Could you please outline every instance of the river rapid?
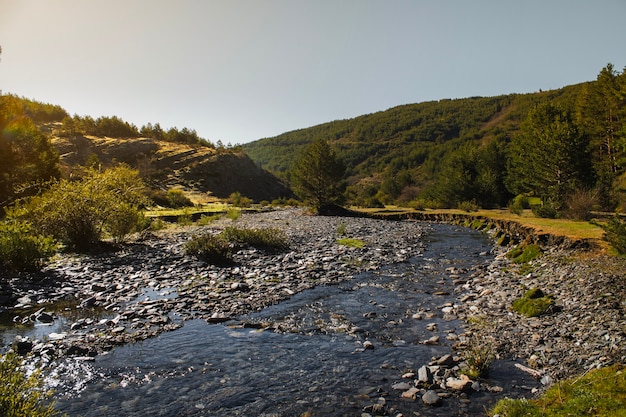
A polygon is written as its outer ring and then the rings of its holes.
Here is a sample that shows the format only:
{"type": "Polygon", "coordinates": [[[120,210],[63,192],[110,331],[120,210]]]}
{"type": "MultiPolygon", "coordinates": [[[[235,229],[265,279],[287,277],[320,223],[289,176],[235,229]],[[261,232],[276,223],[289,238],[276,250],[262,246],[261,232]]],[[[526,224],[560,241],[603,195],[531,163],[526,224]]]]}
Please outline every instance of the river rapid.
{"type": "MultiPolygon", "coordinates": [[[[106,325],[110,346],[95,345],[80,354],[51,359],[46,365],[51,387],[56,388],[57,408],[69,416],[355,416],[379,415],[426,416],[482,415],[498,398],[528,396],[540,383],[514,366],[513,360],[495,360],[488,378],[469,382],[461,388],[452,388],[452,382],[461,380],[462,354],[456,348],[466,340],[466,324],[453,313],[459,302],[459,286],[469,278],[483,274],[494,258],[491,239],[486,234],[451,225],[383,221],[367,219],[312,218],[291,212],[286,215],[266,214],[242,220],[240,225],[282,225],[290,230],[291,252],[269,255],[251,251],[240,253],[237,264],[227,271],[183,259],[179,244],[163,245],[174,259],[158,261],[152,252],[153,261],[175,266],[170,270],[146,261],[128,271],[128,262],[116,262],[117,268],[127,269],[127,275],[142,276],[145,281],[127,300],[109,309],[94,323],[116,320],[106,325]],[[126,314],[147,303],[160,308],[163,325],[148,337],[135,337],[145,328],[132,323],[143,323],[145,316],[126,314]],[[364,249],[346,248],[336,243],[338,227],[367,243],[364,249]],[[203,292],[218,300],[211,309],[201,310],[203,292]],[[437,394],[431,406],[421,398],[430,390],[437,394]],[[158,284],[150,268],[161,271],[158,284]],[[177,262],[187,262],[177,272],[177,262]],[[301,279],[290,283],[288,276],[301,279]],[[263,286],[254,280],[262,276],[263,286]]],[[[98,329],[72,325],[85,318],[69,320],[60,313],[52,325],[55,334],[66,334],[64,347],[83,346],[98,329]]],[[[57,271],[94,270],[100,258],[56,265],[57,271]]],[[[83,276],[84,283],[73,287],[93,285],[93,278],[83,276]]],[[[96,296],[86,292],[76,294],[78,300],[96,296]]],[[[104,276],[102,288],[115,284],[104,276]]],[[[3,338],[14,337],[7,329],[3,338]]]]}

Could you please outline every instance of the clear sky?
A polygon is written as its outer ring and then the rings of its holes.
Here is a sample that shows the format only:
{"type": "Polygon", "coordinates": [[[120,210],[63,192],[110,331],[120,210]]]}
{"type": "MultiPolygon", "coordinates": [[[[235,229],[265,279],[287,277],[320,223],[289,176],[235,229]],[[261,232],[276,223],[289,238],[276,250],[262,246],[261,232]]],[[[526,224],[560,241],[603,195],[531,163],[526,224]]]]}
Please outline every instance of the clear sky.
{"type": "Polygon", "coordinates": [[[442,99],[533,92],[593,80],[609,61],[620,72],[626,65],[626,0],[174,0],[0,0],[0,89],[4,92],[63,106],[72,115],[117,116],[138,126],[158,122],[163,127],[194,128],[200,136],[215,142],[238,144],[338,119],[349,118],[403,104],[442,99]]]}

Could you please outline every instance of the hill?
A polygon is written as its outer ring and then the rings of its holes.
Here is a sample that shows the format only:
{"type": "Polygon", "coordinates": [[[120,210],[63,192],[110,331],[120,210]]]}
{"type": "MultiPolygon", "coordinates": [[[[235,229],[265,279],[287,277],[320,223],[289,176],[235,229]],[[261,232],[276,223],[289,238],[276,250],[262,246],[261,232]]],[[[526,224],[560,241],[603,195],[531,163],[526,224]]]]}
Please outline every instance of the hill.
{"type": "Polygon", "coordinates": [[[4,206],[21,197],[34,194],[51,179],[81,174],[85,167],[109,168],[123,162],[140,171],[141,177],[155,190],[182,189],[195,202],[199,203],[216,198],[226,198],[233,193],[238,193],[255,201],[272,200],[283,197],[292,197],[292,193],[286,185],[268,172],[260,168],[238,147],[216,146],[204,139],[198,137],[195,131],[186,128],[163,130],[158,124],[145,126],[140,129],[116,117],[101,117],[95,120],[90,117],[69,116],[65,110],[58,106],[21,98],[13,95],[0,95],[0,206],[4,206]]]}
{"type": "MultiPolygon", "coordinates": [[[[243,145],[243,149],[260,166],[287,180],[293,159],[315,138],[325,139],[336,149],[338,156],[347,166],[347,177],[349,197],[352,203],[367,205],[374,199],[387,203],[412,200],[419,195],[441,200],[436,188],[445,172],[445,168],[454,153],[482,150],[497,159],[530,110],[540,103],[549,102],[557,103],[570,111],[574,111],[577,98],[589,83],[583,83],[555,90],[528,94],[513,94],[494,97],[474,97],[462,99],[444,100],[397,106],[390,109],[345,120],[339,120],[285,133],[275,137],[263,139],[243,145]]],[[[490,205],[503,205],[512,197],[500,183],[500,197],[496,197],[490,205]]]]}
{"type": "Polygon", "coordinates": [[[110,166],[120,162],[125,163],[139,170],[141,176],[156,188],[163,189],[177,188],[182,189],[199,203],[211,197],[226,198],[231,194],[237,192],[254,200],[271,200],[291,195],[289,188],[268,172],[260,168],[245,154],[239,150],[220,150],[205,146],[195,146],[183,143],[176,143],[141,137],[135,138],[118,138],[87,136],[62,137],[52,135],[51,142],[59,153],[61,166],[64,171],[70,172],[77,167],[83,167],[95,161],[105,166],[110,166]]]}

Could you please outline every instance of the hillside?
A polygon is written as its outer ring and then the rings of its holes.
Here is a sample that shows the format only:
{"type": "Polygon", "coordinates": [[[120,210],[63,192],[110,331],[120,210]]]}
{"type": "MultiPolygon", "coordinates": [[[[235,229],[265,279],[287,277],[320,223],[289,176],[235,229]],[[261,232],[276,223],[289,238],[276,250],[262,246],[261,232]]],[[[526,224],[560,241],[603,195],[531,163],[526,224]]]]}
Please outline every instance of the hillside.
{"type": "Polygon", "coordinates": [[[250,158],[242,152],[233,150],[217,150],[211,147],[161,141],[150,138],[116,138],[81,135],[70,137],[62,137],[52,134],[51,142],[59,153],[62,170],[69,172],[96,161],[104,166],[110,166],[116,163],[125,163],[139,170],[142,177],[150,184],[159,189],[179,188],[184,190],[198,202],[214,197],[225,198],[235,191],[256,201],[269,200],[291,195],[289,189],[275,177],[252,162],[250,158]]]}
{"type": "MultiPolygon", "coordinates": [[[[538,104],[549,101],[559,104],[569,111],[574,111],[576,99],[588,82],[550,91],[527,94],[515,94],[492,97],[477,97],[402,105],[387,110],[350,119],[334,121],[304,129],[288,132],[275,137],[262,139],[242,146],[246,153],[260,166],[285,179],[289,179],[289,170],[294,158],[315,138],[327,139],[347,166],[348,191],[354,203],[377,195],[386,197],[388,201],[410,200],[420,193],[433,194],[432,185],[439,181],[444,167],[452,154],[462,149],[486,149],[497,158],[497,153],[509,142],[530,110],[538,104]]],[[[497,202],[504,205],[510,196],[505,193],[497,202]]]]}

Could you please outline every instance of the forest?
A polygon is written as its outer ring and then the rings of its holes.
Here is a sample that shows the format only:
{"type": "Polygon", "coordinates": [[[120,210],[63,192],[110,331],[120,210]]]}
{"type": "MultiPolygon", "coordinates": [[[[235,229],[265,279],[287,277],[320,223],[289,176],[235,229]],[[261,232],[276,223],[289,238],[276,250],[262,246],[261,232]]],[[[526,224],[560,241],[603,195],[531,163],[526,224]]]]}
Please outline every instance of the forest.
{"type": "Polygon", "coordinates": [[[402,105],[383,111],[346,120],[339,120],[263,139],[244,145],[244,150],[260,166],[289,182],[295,157],[317,138],[328,141],[346,167],[347,203],[360,206],[404,205],[416,208],[431,207],[447,208],[468,207],[495,208],[528,204],[534,201],[542,215],[566,215],[582,204],[595,210],[613,211],[626,209],[626,71],[619,72],[610,63],[599,72],[596,80],[552,90],[526,94],[512,94],[494,97],[476,97],[402,105]]]}

